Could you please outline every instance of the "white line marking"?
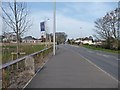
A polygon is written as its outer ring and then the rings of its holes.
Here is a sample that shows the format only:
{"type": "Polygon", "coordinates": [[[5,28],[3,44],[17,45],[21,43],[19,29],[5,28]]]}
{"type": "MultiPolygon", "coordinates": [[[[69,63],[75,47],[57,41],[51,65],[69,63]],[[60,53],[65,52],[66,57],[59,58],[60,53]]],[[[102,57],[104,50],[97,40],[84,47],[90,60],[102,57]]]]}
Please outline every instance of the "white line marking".
{"type": "Polygon", "coordinates": [[[91,51],[88,50],[89,53],[93,53],[95,52],[91,51]]]}
{"type": "Polygon", "coordinates": [[[80,54],[72,50],[71,51],[79,55],[84,59],[97,68],[103,72],[110,77],[117,82],[119,82],[117,79],[104,70],[99,67],[91,61],[80,54]]]}
{"type": "Polygon", "coordinates": [[[119,59],[116,57],[108,55],[106,55],[99,53],[95,53],[98,55],[103,56],[109,58],[114,58],[116,60],[120,60],[120,59],[119,59]]]}
{"type": "MultiPolygon", "coordinates": [[[[115,60],[120,60],[120,59],[118,59],[118,57],[107,55],[102,54],[97,52],[96,54],[102,56],[106,57],[107,58],[114,58],[115,60]]],[[[96,52],[90,51],[88,50],[87,52],[91,53],[95,53],[96,52]]]]}
{"type": "Polygon", "coordinates": [[[119,58],[115,58],[116,60],[120,60],[119,58]]]}
{"type": "Polygon", "coordinates": [[[108,55],[102,55],[105,57],[111,57],[108,55]]]}
{"type": "Polygon", "coordinates": [[[70,45],[74,47],[78,47],[80,46],[74,45],[70,45]]]}
{"type": "Polygon", "coordinates": [[[98,55],[103,56],[101,53],[95,53],[98,55]]]}
{"type": "Polygon", "coordinates": [[[102,69],[95,64],[93,62],[81,55],[80,56],[90,63],[103,72],[109,76],[113,79],[118,82],[118,80],[107,72],[102,69]]]}
{"type": "Polygon", "coordinates": [[[110,56],[110,57],[115,59],[116,60],[120,60],[118,57],[110,56]]]}

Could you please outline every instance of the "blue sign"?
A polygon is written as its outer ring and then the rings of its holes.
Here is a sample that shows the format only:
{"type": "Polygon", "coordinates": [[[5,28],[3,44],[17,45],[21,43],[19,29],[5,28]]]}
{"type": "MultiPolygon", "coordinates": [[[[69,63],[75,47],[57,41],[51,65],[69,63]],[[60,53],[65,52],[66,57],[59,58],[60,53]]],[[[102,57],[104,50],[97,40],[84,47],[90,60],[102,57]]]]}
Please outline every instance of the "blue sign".
{"type": "Polygon", "coordinates": [[[45,31],[45,22],[42,22],[40,23],[41,31],[45,31]]]}

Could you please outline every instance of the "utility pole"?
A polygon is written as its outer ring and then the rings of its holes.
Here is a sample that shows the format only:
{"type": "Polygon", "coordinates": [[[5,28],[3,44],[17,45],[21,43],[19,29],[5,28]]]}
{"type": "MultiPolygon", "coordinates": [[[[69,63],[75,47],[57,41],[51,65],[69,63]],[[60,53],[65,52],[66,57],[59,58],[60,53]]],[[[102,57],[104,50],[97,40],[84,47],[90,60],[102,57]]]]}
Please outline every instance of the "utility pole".
{"type": "Polygon", "coordinates": [[[54,20],[53,21],[53,55],[55,55],[55,38],[56,26],[56,0],[54,0],[54,4],[53,17],[54,20]]]}

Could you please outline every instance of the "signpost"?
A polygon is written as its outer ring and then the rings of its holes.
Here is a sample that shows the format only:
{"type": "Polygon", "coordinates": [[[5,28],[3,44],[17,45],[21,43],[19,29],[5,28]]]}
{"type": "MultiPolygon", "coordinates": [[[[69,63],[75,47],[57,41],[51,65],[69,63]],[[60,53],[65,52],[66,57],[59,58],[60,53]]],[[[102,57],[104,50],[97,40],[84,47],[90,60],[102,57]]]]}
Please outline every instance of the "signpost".
{"type": "MultiPolygon", "coordinates": [[[[55,55],[55,46],[56,42],[55,44],[55,38],[56,26],[56,0],[54,1],[54,5],[53,16],[53,55],[55,55]]],[[[42,34],[44,31],[45,33],[45,21],[40,23],[41,29],[42,34]]]]}
{"type": "Polygon", "coordinates": [[[40,23],[41,34],[44,39],[45,37],[45,21],[40,23]]]}
{"type": "Polygon", "coordinates": [[[42,41],[46,42],[44,44],[46,43],[46,48],[48,45],[48,41],[49,35],[47,35],[48,30],[47,25],[47,20],[50,20],[48,19],[50,18],[46,19],[42,22],[40,23],[41,35],[44,40],[42,41]]]}
{"type": "Polygon", "coordinates": [[[46,38],[45,25],[45,21],[44,21],[40,23],[41,35],[42,40],[44,43],[45,46],[46,39],[44,38],[46,38]]]}

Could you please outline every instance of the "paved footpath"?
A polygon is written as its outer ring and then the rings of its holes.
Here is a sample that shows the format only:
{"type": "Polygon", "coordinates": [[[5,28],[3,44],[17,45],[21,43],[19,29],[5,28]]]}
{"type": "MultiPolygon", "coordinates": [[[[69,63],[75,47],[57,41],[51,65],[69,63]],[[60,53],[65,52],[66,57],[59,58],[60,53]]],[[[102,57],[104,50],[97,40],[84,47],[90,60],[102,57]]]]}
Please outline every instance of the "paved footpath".
{"type": "Polygon", "coordinates": [[[56,53],[56,55],[50,58],[50,59],[44,67],[33,79],[28,85],[26,88],[117,88],[118,86],[118,82],[113,79],[105,73],[100,70],[86,60],[81,57],[80,56],[80,55],[75,52],[72,52],[72,50],[65,48],[64,45],[61,45],[57,48],[59,48],[56,53]]]}

